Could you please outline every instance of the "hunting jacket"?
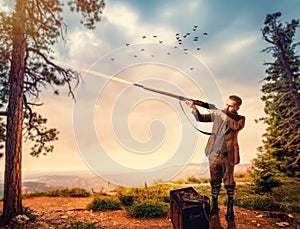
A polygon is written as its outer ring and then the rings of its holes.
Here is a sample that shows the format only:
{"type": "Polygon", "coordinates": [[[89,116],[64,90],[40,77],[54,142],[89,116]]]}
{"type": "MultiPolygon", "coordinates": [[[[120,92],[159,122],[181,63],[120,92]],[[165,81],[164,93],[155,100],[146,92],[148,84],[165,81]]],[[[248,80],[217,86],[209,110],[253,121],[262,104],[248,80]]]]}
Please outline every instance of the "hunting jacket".
{"type": "Polygon", "coordinates": [[[226,115],[226,120],[224,120],[220,117],[215,115],[213,111],[211,114],[202,114],[198,111],[193,113],[197,121],[202,122],[213,122],[212,132],[209,138],[205,150],[206,157],[213,153],[218,154],[223,153],[224,147],[227,153],[228,151],[228,156],[229,162],[233,165],[239,164],[240,160],[238,140],[238,135],[239,131],[243,129],[245,124],[245,117],[237,114],[239,113],[232,114],[226,113],[223,111],[226,115]],[[225,140],[225,145],[223,144],[225,140]]]}

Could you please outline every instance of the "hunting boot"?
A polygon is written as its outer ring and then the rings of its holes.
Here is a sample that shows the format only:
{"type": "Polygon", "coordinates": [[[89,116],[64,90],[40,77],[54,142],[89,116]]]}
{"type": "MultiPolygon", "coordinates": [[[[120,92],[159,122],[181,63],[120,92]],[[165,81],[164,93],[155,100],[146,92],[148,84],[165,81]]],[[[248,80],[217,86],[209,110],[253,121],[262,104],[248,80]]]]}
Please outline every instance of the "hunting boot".
{"type": "Polygon", "coordinates": [[[218,203],[218,195],[220,191],[220,189],[218,188],[212,188],[212,202],[210,212],[210,216],[212,216],[217,213],[219,212],[218,203]]]}
{"type": "Polygon", "coordinates": [[[233,207],[234,203],[234,197],[233,199],[234,193],[234,189],[227,189],[228,199],[227,205],[226,220],[229,221],[233,221],[234,219],[234,211],[233,207]]]}

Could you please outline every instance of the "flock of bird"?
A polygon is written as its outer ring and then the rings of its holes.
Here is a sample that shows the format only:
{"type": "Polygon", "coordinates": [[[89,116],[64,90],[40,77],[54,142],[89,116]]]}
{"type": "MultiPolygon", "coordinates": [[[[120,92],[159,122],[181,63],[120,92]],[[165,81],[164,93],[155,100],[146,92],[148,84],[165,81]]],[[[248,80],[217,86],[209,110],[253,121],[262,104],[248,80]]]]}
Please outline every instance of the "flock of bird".
{"type": "MultiPolygon", "coordinates": [[[[176,33],[176,35],[175,36],[177,45],[174,45],[174,49],[181,48],[184,52],[187,55],[189,50],[185,47],[184,48],[184,43],[189,42],[193,42],[198,43],[200,36],[198,31],[198,25],[193,25],[192,30],[191,32],[186,32],[185,34],[181,35],[180,33],[176,33]]],[[[144,35],[140,38],[143,39],[156,39],[159,44],[163,44],[164,42],[163,40],[159,39],[158,35],[153,35],[149,37],[145,35],[144,35]]],[[[207,32],[203,32],[202,34],[201,32],[201,36],[207,36],[208,34],[207,32]]],[[[197,51],[201,50],[201,48],[197,45],[195,49],[197,51]]],[[[141,47],[140,52],[145,52],[145,49],[141,47]]],[[[132,56],[135,58],[139,57],[138,56],[136,53],[132,56]]],[[[126,46],[130,46],[131,44],[127,42],[125,45],[126,46]]],[[[111,61],[115,61],[116,60],[115,58],[111,58],[111,61]]],[[[167,52],[167,55],[171,55],[171,52],[167,52]]],[[[155,57],[154,53],[150,55],[153,57],[155,57]]],[[[193,70],[195,68],[190,68],[190,70],[193,70]]]]}

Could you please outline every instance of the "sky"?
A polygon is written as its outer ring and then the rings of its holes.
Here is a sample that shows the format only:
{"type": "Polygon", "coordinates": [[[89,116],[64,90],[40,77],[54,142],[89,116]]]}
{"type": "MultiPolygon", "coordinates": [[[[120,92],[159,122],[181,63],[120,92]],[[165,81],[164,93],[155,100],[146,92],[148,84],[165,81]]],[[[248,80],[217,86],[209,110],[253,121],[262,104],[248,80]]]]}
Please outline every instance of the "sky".
{"type": "MultiPolygon", "coordinates": [[[[199,133],[194,127],[210,132],[211,124],[196,122],[185,104],[180,104],[177,100],[131,85],[137,83],[147,87],[213,103],[222,108],[228,95],[238,94],[244,100],[239,112],[246,117],[246,125],[239,135],[241,159],[242,164],[250,163],[256,156],[258,147],[262,145],[262,135],[265,131],[265,125],[254,121],[264,116],[264,105],[260,99],[262,95],[260,90],[266,67],[264,63],[272,60],[271,54],[261,52],[269,45],[262,40],[261,30],[267,13],[282,12],[281,20],[286,23],[293,19],[299,19],[299,0],[248,0],[244,1],[234,0],[189,0],[185,1],[173,0],[154,0],[150,1],[130,0],[112,0],[107,2],[101,22],[97,23],[96,29],[89,31],[80,25],[81,15],[64,11],[64,17],[68,31],[65,43],[61,42],[54,47],[56,61],[62,65],[71,67],[81,72],[83,77],[79,86],[75,89],[76,101],[67,95],[67,90],[62,87],[60,96],[55,96],[50,89],[44,89],[40,101],[45,104],[38,111],[48,118],[48,126],[57,128],[60,132],[59,139],[55,144],[54,152],[36,159],[29,155],[30,143],[24,142],[23,171],[58,171],[91,170],[100,175],[110,172],[152,172],[169,166],[180,165],[181,170],[187,163],[207,163],[204,150],[208,136],[199,133]]],[[[0,166],[4,168],[4,160],[0,159],[0,166]]],[[[199,108],[200,112],[207,113],[207,109],[199,108]]]]}

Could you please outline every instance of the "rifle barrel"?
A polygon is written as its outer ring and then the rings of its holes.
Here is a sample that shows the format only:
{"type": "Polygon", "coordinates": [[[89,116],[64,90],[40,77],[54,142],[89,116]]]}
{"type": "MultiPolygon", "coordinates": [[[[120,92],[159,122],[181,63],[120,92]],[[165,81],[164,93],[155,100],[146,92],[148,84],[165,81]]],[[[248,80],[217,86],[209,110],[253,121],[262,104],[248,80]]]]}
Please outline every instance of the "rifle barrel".
{"type": "Polygon", "coordinates": [[[181,101],[192,100],[194,105],[201,106],[208,109],[216,109],[215,105],[211,104],[198,100],[196,100],[185,97],[168,92],[155,89],[147,87],[144,86],[139,84],[133,83],[134,86],[140,87],[146,90],[150,91],[164,95],[175,98],[181,101]]]}
{"type": "Polygon", "coordinates": [[[144,87],[144,89],[150,91],[164,95],[178,99],[182,101],[189,99],[182,96],[177,95],[172,93],[159,90],[147,87],[144,87]]]}

